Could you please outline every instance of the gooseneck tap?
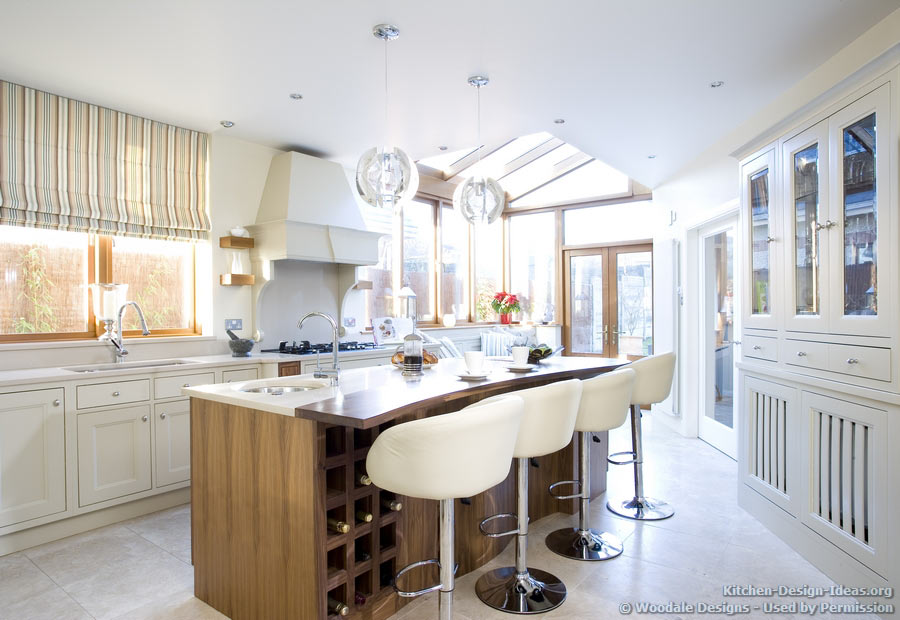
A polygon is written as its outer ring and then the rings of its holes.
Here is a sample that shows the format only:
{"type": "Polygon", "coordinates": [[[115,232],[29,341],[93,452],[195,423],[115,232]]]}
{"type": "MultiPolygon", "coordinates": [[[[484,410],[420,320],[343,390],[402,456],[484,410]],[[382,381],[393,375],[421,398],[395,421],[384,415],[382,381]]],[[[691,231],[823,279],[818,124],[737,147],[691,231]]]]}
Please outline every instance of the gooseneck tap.
{"type": "Polygon", "coordinates": [[[339,332],[337,324],[333,317],[325,313],[319,312],[310,312],[303,316],[298,322],[298,329],[302,329],[304,322],[309,318],[315,316],[321,317],[325,319],[330,323],[333,333],[333,369],[323,369],[319,365],[313,375],[316,378],[329,378],[332,386],[338,385],[340,372],[339,367],[339,358],[338,354],[339,348],[339,332]]]}
{"type": "Polygon", "coordinates": [[[124,359],[128,352],[124,345],[123,338],[123,330],[122,321],[124,312],[129,305],[134,307],[137,312],[142,328],[142,332],[145,336],[150,334],[143,312],[137,302],[133,301],[127,301],[119,307],[117,315],[117,325],[116,332],[107,337],[116,350],[116,363],[124,363],[124,359]]]}

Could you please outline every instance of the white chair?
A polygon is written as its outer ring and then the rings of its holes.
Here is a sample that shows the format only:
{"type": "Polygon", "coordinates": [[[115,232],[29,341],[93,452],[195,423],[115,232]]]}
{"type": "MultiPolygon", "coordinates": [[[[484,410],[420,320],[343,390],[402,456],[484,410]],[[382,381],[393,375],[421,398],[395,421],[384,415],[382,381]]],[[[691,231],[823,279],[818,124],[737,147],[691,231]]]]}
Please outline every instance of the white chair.
{"type": "Polygon", "coordinates": [[[582,381],[582,394],[575,426],[579,441],[579,479],[563,481],[552,484],[549,489],[551,495],[559,499],[569,499],[580,498],[579,527],[559,529],[548,535],[546,541],[548,548],[558,554],[573,559],[594,561],[611,559],[623,553],[622,541],[612,534],[591,529],[589,523],[589,515],[591,480],[590,444],[592,433],[607,431],[623,425],[627,417],[635,375],[633,370],[625,368],[582,381]],[[564,484],[576,484],[580,493],[565,496],[555,495],[554,490],[564,484]]]}
{"type": "Polygon", "coordinates": [[[634,497],[629,500],[610,500],[606,503],[608,509],[618,515],[637,520],[659,520],[671,517],[675,510],[666,502],[644,496],[642,467],[643,459],[641,419],[640,405],[660,403],[670,394],[673,379],[676,359],[675,354],[670,352],[643,358],[631,363],[629,367],[636,373],[631,400],[631,408],[633,451],[610,454],[608,461],[612,464],[619,465],[634,464],[634,497]],[[617,458],[622,456],[630,457],[622,461],[617,458]]]}
{"type": "MultiPolygon", "coordinates": [[[[574,379],[513,392],[524,401],[524,413],[515,446],[514,455],[517,460],[517,514],[502,514],[489,517],[482,521],[480,527],[485,536],[496,537],[516,534],[515,566],[496,569],[481,576],[476,583],[476,594],[486,605],[505,612],[523,614],[541,613],[554,609],[563,603],[567,595],[566,587],[559,578],[543,570],[532,568],[527,566],[529,459],[555,452],[565,447],[571,441],[582,390],[581,381],[574,379]],[[516,517],[518,525],[516,530],[500,533],[490,533],[484,528],[492,520],[504,517],[516,517]]],[[[494,397],[481,402],[488,404],[494,397]]]]}
{"type": "Polygon", "coordinates": [[[377,437],[367,456],[366,470],[374,485],[401,495],[440,501],[440,558],[412,563],[395,574],[394,587],[401,597],[413,597],[439,590],[439,612],[441,620],[450,620],[452,616],[452,593],[454,589],[454,499],[476,495],[502,482],[508,475],[523,412],[523,400],[511,394],[489,403],[480,403],[457,412],[405,423],[389,428],[377,437]],[[439,564],[441,583],[416,592],[401,591],[396,584],[397,579],[412,569],[429,564],[439,564]]]}

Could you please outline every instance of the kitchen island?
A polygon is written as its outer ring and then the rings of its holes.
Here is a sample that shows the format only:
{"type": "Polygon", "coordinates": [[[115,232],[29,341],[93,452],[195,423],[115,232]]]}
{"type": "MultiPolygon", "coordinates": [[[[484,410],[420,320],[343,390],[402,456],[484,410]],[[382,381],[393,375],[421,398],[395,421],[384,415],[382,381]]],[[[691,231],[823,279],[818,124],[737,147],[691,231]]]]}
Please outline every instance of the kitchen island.
{"type": "MultiPolygon", "coordinates": [[[[392,366],[345,371],[338,386],[331,387],[306,376],[187,388],[183,391],[191,397],[192,543],[196,596],[235,620],[257,619],[327,618],[330,601],[349,605],[352,618],[379,620],[391,616],[407,601],[396,596],[391,587],[392,576],[404,564],[438,556],[438,502],[397,496],[370,485],[364,475],[366,454],[379,433],[394,424],[455,411],[489,396],[571,378],[588,378],[615,369],[626,361],[600,358],[568,357],[548,359],[529,374],[513,374],[497,361],[487,380],[476,382],[461,381],[462,360],[444,360],[418,377],[405,377],[392,366]],[[250,388],[276,385],[315,388],[276,395],[243,391],[250,388]]],[[[463,575],[495,558],[511,539],[484,537],[477,526],[488,515],[514,512],[516,479],[513,468],[505,482],[477,496],[456,501],[457,575],[463,575]]],[[[556,501],[546,492],[550,483],[573,478],[577,455],[571,443],[565,450],[532,460],[529,509],[532,521],[557,512],[575,513],[575,501],[556,501]]],[[[605,490],[606,437],[592,444],[595,469],[591,493],[594,497],[605,490]]],[[[417,589],[438,581],[436,573],[426,569],[410,574],[404,589],[417,589]]]]}

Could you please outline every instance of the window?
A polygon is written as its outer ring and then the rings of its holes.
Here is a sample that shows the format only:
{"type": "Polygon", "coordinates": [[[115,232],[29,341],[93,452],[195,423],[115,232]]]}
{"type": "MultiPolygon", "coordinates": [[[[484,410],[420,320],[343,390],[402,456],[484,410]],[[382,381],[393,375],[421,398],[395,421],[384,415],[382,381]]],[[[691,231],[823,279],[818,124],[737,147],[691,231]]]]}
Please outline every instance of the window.
{"type": "Polygon", "coordinates": [[[491,306],[490,302],[494,295],[503,289],[504,244],[503,239],[503,220],[497,220],[493,224],[474,227],[473,239],[474,253],[474,279],[475,283],[474,300],[474,321],[479,322],[493,322],[499,319],[491,306]]]}
{"type": "Polygon", "coordinates": [[[469,237],[470,226],[451,206],[443,206],[441,210],[441,233],[442,245],[440,290],[441,300],[441,315],[452,314],[459,320],[466,321],[469,317],[469,260],[470,256],[469,237]]]}
{"type": "MultiPolygon", "coordinates": [[[[0,341],[79,339],[96,338],[99,334],[90,303],[89,284],[93,282],[119,282],[129,284],[128,299],[140,303],[153,335],[195,334],[201,330],[195,319],[195,244],[191,242],[172,242],[123,237],[105,237],[83,233],[36,229],[14,226],[0,226],[0,261],[4,274],[0,287],[0,341]]],[[[125,336],[139,336],[140,332],[136,313],[127,312],[124,319],[125,336]]]]}
{"type": "Polygon", "coordinates": [[[403,269],[401,286],[407,282],[416,295],[418,320],[427,323],[435,322],[435,287],[434,276],[435,254],[435,225],[436,211],[434,203],[414,200],[403,206],[403,258],[402,263],[403,269]]]}
{"type": "Polygon", "coordinates": [[[521,319],[540,322],[555,315],[556,263],[557,246],[556,241],[556,212],[542,212],[533,214],[512,216],[508,218],[510,246],[509,254],[510,292],[518,295],[522,308],[521,319]]]}

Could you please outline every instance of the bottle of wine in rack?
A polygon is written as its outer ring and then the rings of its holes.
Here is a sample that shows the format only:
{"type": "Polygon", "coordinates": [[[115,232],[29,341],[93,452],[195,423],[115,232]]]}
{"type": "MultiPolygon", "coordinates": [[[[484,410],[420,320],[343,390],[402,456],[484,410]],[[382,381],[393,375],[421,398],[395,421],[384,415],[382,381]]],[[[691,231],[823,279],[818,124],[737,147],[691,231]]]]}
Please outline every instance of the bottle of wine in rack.
{"type": "Polygon", "coordinates": [[[381,500],[381,504],[384,509],[390,511],[402,511],[402,502],[396,499],[384,498],[381,500]]]}
{"type": "Polygon", "coordinates": [[[357,468],[355,472],[355,476],[357,484],[361,486],[368,486],[372,484],[372,482],[368,475],[363,471],[357,468]]]}
{"type": "Polygon", "coordinates": [[[349,524],[339,520],[332,518],[328,518],[327,521],[328,529],[333,532],[341,534],[345,534],[349,532],[350,528],[349,524]]]}
{"type": "Polygon", "coordinates": [[[330,597],[328,597],[327,600],[328,612],[332,614],[336,614],[340,616],[345,616],[349,615],[350,611],[349,606],[330,597]]]}
{"type": "Polygon", "coordinates": [[[372,522],[373,518],[373,514],[363,510],[356,510],[356,518],[359,522],[364,523],[368,523],[372,522]]]}
{"type": "Polygon", "coordinates": [[[365,604],[367,599],[366,595],[358,591],[354,594],[354,602],[357,606],[361,606],[365,604]]]}
{"type": "Polygon", "coordinates": [[[367,552],[360,549],[356,549],[355,556],[356,562],[360,563],[365,562],[371,560],[371,555],[367,552]]]}

